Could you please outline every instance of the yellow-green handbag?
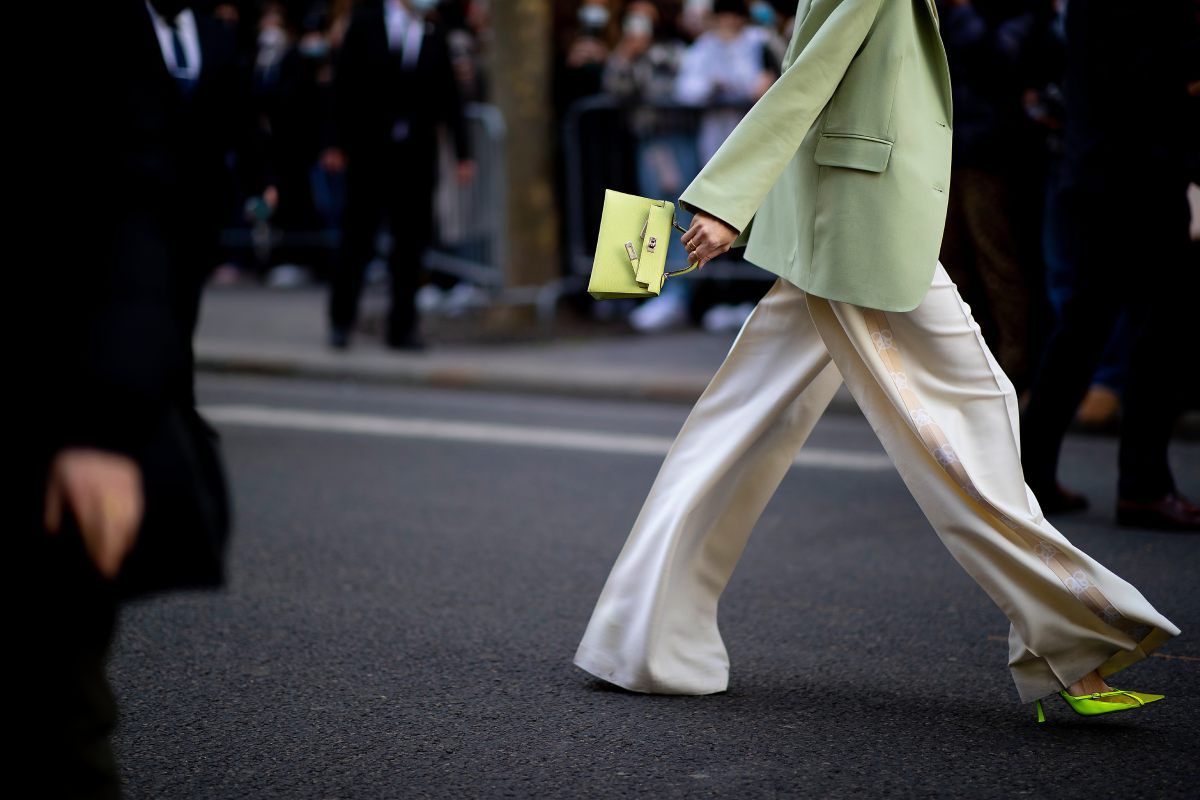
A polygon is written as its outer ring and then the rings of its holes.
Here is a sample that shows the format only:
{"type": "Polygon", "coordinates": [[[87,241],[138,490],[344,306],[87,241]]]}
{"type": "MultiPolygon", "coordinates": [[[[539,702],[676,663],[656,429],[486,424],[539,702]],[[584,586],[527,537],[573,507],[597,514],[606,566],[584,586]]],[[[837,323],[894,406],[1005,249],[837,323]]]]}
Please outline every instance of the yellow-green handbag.
{"type": "Polygon", "coordinates": [[[678,271],[666,272],[666,258],[673,227],[681,231],[686,231],[675,220],[674,203],[606,190],[599,233],[588,291],[595,299],[642,298],[658,296],[667,278],[684,274],[697,268],[694,264],[678,271]]]}

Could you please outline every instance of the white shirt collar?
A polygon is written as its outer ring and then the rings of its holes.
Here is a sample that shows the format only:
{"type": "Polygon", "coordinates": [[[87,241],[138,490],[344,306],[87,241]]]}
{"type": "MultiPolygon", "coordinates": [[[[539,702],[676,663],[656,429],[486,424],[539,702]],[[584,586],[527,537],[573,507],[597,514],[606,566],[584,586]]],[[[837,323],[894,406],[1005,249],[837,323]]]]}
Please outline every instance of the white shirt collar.
{"type": "Polygon", "coordinates": [[[410,11],[400,0],[385,0],[384,9],[389,49],[402,53],[404,66],[409,69],[416,64],[420,52],[424,27],[423,17],[410,11]]]}
{"type": "Polygon", "coordinates": [[[187,63],[182,68],[176,63],[175,50],[172,38],[172,25],[146,0],[145,4],[152,20],[163,57],[168,70],[173,77],[195,80],[199,77],[201,69],[201,53],[195,16],[190,8],[183,9],[174,19],[174,29],[178,33],[187,63]]]}

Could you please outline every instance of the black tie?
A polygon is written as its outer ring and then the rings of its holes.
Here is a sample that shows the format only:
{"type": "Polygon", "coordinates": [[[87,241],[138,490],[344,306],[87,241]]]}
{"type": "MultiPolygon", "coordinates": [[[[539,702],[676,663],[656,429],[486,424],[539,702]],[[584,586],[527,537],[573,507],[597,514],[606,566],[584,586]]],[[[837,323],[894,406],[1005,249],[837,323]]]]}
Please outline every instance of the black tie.
{"type": "Polygon", "coordinates": [[[189,74],[187,56],[176,24],[169,24],[174,54],[175,67],[174,76],[184,96],[190,96],[196,82],[189,74]]]}

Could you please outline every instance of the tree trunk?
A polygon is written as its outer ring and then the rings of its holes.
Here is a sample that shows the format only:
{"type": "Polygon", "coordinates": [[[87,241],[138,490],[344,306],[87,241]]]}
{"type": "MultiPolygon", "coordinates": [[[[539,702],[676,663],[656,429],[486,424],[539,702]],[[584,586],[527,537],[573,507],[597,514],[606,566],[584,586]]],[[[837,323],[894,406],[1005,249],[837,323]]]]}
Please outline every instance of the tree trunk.
{"type": "Polygon", "coordinates": [[[508,250],[504,274],[506,287],[530,286],[549,282],[560,275],[558,221],[555,207],[553,162],[551,145],[554,120],[552,93],[552,26],[553,4],[544,0],[505,0],[491,4],[494,37],[491,44],[491,97],[503,113],[507,128],[505,153],[508,188],[508,250]]]}

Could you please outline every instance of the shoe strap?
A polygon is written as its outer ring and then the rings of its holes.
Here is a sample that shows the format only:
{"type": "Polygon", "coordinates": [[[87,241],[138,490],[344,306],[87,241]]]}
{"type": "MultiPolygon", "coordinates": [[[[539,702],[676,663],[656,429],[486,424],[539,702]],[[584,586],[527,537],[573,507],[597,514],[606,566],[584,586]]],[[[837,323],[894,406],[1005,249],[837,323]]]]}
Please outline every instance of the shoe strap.
{"type": "Polygon", "coordinates": [[[1129,691],[1123,690],[1115,689],[1108,692],[1101,692],[1075,697],[1075,699],[1098,699],[1106,697],[1119,696],[1125,696],[1130,697],[1136,701],[1140,707],[1146,705],[1137,695],[1129,691]]]}

